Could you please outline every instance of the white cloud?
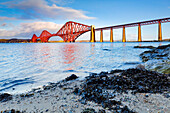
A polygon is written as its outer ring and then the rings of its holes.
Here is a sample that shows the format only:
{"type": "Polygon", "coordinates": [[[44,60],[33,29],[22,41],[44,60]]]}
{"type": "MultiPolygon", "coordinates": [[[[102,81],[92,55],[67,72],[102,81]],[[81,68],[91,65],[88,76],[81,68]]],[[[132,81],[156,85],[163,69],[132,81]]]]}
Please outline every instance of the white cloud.
{"type": "Polygon", "coordinates": [[[49,0],[52,2],[56,4],[63,5],[70,4],[74,2],[74,0],[49,0]]]}
{"type": "Polygon", "coordinates": [[[0,17],[0,21],[7,20],[16,20],[16,18],[10,17],[0,17]]]}
{"type": "Polygon", "coordinates": [[[53,34],[53,33],[57,33],[57,32],[62,26],[61,24],[57,24],[52,22],[34,22],[32,23],[22,23],[18,26],[16,28],[16,26],[11,29],[12,30],[1,29],[0,32],[0,37],[29,37],[31,39],[33,34],[35,33],[38,37],[42,31],[45,30],[46,30],[53,34]]]}
{"type": "Polygon", "coordinates": [[[14,2],[2,3],[5,5],[9,8],[17,9],[18,10],[22,11],[23,14],[19,17],[17,18],[28,19],[60,19],[95,19],[95,17],[90,17],[86,15],[85,16],[85,12],[81,10],[78,10],[67,7],[62,7],[58,6],[55,4],[49,5],[47,1],[43,0],[24,0],[19,2],[16,0],[15,4],[14,2]]]}

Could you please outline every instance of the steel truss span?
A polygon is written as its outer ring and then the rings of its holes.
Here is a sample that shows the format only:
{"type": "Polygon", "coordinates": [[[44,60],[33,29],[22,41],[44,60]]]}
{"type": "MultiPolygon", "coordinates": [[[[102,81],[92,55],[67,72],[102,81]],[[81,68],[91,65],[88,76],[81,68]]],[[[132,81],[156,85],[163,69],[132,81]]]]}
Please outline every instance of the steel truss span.
{"type": "Polygon", "coordinates": [[[76,39],[82,34],[91,30],[91,26],[86,25],[79,23],[71,21],[68,22],[64,25],[63,26],[57,33],[53,34],[49,33],[48,31],[44,30],[39,37],[38,37],[34,34],[32,38],[32,42],[37,42],[38,39],[40,39],[42,43],[43,42],[48,42],[49,39],[53,36],[58,36],[62,38],[65,42],[75,42],[76,39]]]}
{"type": "Polygon", "coordinates": [[[57,36],[61,37],[64,41],[65,42],[75,42],[76,39],[82,34],[86,32],[91,31],[90,43],[91,42],[95,42],[95,31],[101,31],[101,35],[100,42],[103,42],[103,30],[110,30],[110,42],[113,42],[113,29],[123,28],[123,33],[122,42],[126,42],[125,29],[127,27],[133,27],[138,26],[138,41],[142,41],[141,34],[141,26],[146,25],[154,24],[158,24],[158,41],[162,41],[162,37],[161,24],[162,23],[170,22],[170,18],[164,18],[160,19],[146,21],[138,22],[126,24],[113,26],[99,28],[95,29],[94,25],[90,26],[79,23],[71,21],[67,22],[57,33],[52,34],[45,30],[43,31],[39,37],[38,37],[34,34],[32,38],[32,42],[37,42],[38,38],[39,40],[40,38],[41,42],[48,42],[49,39],[53,36],[57,36]]]}
{"type": "Polygon", "coordinates": [[[132,23],[120,25],[106,27],[94,29],[97,31],[100,31],[102,29],[103,30],[107,30],[108,28],[108,30],[112,28],[113,29],[121,28],[126,27],[134,27],[139,25],[143,26],[141,25],[149,25],[153,24],[162,23],[170,22],[170,18],[162,18],[164,19],[160,19],[145,21],[132,23]]]}

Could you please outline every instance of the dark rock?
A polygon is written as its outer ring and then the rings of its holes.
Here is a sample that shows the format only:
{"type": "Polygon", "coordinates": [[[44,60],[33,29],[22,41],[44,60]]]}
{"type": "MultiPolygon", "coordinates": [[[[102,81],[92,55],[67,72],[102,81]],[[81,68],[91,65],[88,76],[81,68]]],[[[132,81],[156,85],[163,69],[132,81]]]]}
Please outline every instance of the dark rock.
{"type": "Polygon", "coordinates": [[[145,94],[145,97],[149,97],[149,95],[147,94],[145,94]]]}
{"type": "Polygon", "coordinates": [[[117,69],[116,70],[112,70],[111,69],[110,74],[119,73],[123,71],[124,70],[117,69]]]}
{"type": "Polygon", "coordinates": [[[25,94],[21,94],[20,97],[30,97],[34,96],[34,93],[29,93],[25,94]]]}
{"type": "Polygon", "coordinates": [[[108,74],[108,72],[102,72],[98,74],[100,75],[100,76],[108,74]]]}
{"type": "Polygon", "coordinates": [[[1,102],[5,102],[11,100],[12,99],[12,95],[7,93],[2,93],[4,94],[0,94],[0,100],[1,102]]]}
{"type": "Polygon", "coordinates": [[[141,59],[142,57],[143,62],[145,62],[149,60],[156,59],[164,59],[162,58],[167,57],[168,59],[168,55],[170,50],[170,44],[168,45],[166,45],[160,46],[156,48],[149,51],[146,51],[140,54],[141,59]],[[162,51],[165,50],[167,51],[162,51]]]}
{"type": "Polygon", "coordinates": [[[167,45],[159,46],[155,49],[167,49],[165,48],[170,47],[170,44],[167,45]]]}
{"type": "Polygon", "coordinates": [[[164,95],[163,93],[164,97],[169,98],[170,96],[170,94],[168,93],[164,93],[164,95]]]}
{"type": "Polygon", "coordinates": [[[109,49],[102,49],[105,51],[112,51],[109,49]]]}
{"type": "Polygon", "coordinates": [[[79,88],[75,88],[73,92],[73,93],[78,94],[80,94],[80,89],[79,88]]]}
{"type": "Polygon", "coordinates": [[[10,110],[1,111],[1,113],[25,113],[14,109],[12,109],[10,110]]]}
{"type": "Polygon", "coordinates": [[[52,88],[52,86],[50,85],[46,85],[48,86],[43,86],[44,91],[45,90],[48,90],[52,88]]]}
{"type": "Polygon", "coordinates": [[[144,48],[151,49],[156,48],[152,46],[134,46],[134,48],[142,48],[146,49],[144,48]]]}
{"type": "Polygon", "coordinates": [[[67,81],[74,80],[78,78],[75,74],[72,74],[72,75],[66,78],[65,80],[67,81]]]}
{"type": "Polygon", "coordinates": [[[123,106],[122,113],[135,113],[131,111],[130,111],[128,107],[126,105],[124,108],[123,106]]]}

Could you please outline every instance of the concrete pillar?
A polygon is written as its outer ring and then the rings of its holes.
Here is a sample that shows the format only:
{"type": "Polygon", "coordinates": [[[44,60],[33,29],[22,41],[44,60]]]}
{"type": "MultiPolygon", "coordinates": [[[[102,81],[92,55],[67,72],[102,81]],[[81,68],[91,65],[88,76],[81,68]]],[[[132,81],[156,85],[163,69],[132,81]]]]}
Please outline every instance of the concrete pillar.
{"type": "Polygon", "coordinates": [[[101,28],[100,40],[100,42],[103,42],[103,30],[101,28]]]}
{"type": "Polygon", "coordinates": [[[161,23],[162,22],[158,21],[158,41],[162,41],[162,32],[161,27],[161,23]]]}
{"type": "Polygon", "coordinates": [[[111,28],[110,33],[110,42],[113,42],[113,28],[111,28]]]}
{"type": "Polygon", "coordinates": [[[125,26],[123,26],[123,33],[122,38],[122,42],[126,42],[125,30],[125,26]]]}
{"type": "Polygon", "coordinates": [[[141,36],[141,26],[142,25],[138,24],[138,42],[141,42],[142,41],[141,36]]]}
{"type": "Polygon", "coordinates": [[[95,39],[95,26],[93,24],[91,27],[91,35],[90,42],[96,42],[95,39]]]}

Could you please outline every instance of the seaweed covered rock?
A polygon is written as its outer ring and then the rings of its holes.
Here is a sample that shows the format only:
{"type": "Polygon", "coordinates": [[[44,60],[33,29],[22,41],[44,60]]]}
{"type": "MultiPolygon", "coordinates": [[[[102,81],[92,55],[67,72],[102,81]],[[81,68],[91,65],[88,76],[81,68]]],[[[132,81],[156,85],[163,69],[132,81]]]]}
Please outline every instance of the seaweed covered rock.
{"type": "Polygon", "coordinates": [[[13,109],[9,110],[1,111],[1,113],[21,113],[23,112],[13,109]]]}
{"type": "Polygon", "coordinates": [[[112,70],[111,73],[112,74],[108,73],[92,74],[91,76],[86,77],[86,79],[84,83],[81,88],[75,88],[74,92],[82,97],[82,100],[85,100],[92,101],[99,104],[104,108],[107,108],[111,110],[120,111],[126,110],[128,112],[133,112],[126,107],[128,106],[119,107],[123,105],[122,104],[121,101],[113,100],[116,95],[116,93],[127,93],[128,91],[132,91],[132,94],[139,93],[156,93],[169,92],[170,87],[169,89],[170,84],[169,75],[157,73],[157,72],[145,70],[146,69],[140,69],[132,68],[134,69],[120,70],[112,70]],[[108,90],[112,90],[112,93],[108,92],[108,90]]]}
{"type": "Polygon", "coordinates": [[[170,44],[168,45],[158,46],[158,47],[149,51],[146,51],[140,54],[141,59],[142,57],[143,62],[145,62],[145,67],[150,70],[159,72],[160,73],[170,74],[170,65],[169,67],[170,63],[170,44]]]}
{"type": "Polygon", "coordinates": [[[72,75],[66,78],[65,80],[67,81],[74,80],[78,78],[75,74],[72,74],[72,75]]]}
{"type": "Polygon", "coordinates": [[[170,76],[165,74],[161,74],[154,71],[150,71],[142,69],[128,69],[124,71],[122,71],[124,72],[120,75],[123,76],[126,82],[125,83],[126,85],[121,86],[125,88],[125,90],[134,90],[134,92],[141,93],[161,93],[165,91],[169,91],[170,82],[169,78],[170,76]]]}
{"type": "Polygon", "coordinates": [[[149,60],[156,59],[170,59],[170,44],[168,45],[158,46],[158,47],[149,51],[146,51],[140,54],[141,59],[142,57],[143,62],[145,62],[149,60]]]}
{"type": "Polygon", "coordinates": [[[141,48],[148,49],[152,49],[156,47],[151,46],[134,46],[134,48],[141,48]]]}
{"type": "Polygon", "coordinates": [[[2,93],[4,94],[0,94],[0,100],[1,102],[5,102],[11,100],[12,99],[12,95],[7,93],[2,93]]]}

